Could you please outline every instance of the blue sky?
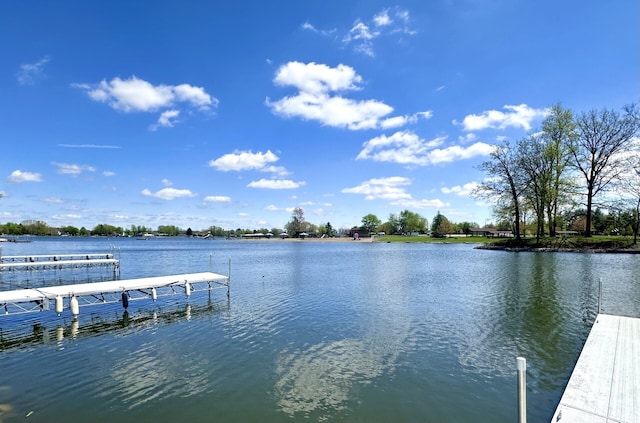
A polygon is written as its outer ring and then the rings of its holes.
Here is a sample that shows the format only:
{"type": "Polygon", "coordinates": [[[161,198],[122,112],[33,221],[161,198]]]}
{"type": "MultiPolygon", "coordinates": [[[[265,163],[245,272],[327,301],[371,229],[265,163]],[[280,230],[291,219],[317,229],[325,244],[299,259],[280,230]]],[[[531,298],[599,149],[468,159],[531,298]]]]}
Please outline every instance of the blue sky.
{"type": "Polygon", "coordinates": [[[549,106],[559,102],[576,112],[606,107],[617,109],[640,98],[638,1],[423,0],[398,3],[375,1],[135,1],[24,1],[0,3],[0,137],[3,150],[0,157],[0,223],[39,219],[53,226],[93,227],[101,222],[123,227],[171,225],[203,229],[213,225],[225,228],[281,228],[290,220],[293,207],[303,207],[307,221],[345,229],[360,224],[362,217],[372,212],[385,222],[390,214],[407,209],[431,220],[438,210],[454,222],[473,221],[481,225],[493,220],[490,206],[470,196],[471,189],[484,178],[477,168],[495,144],[505,139],[515,140],[537,130],[549,106]]]}

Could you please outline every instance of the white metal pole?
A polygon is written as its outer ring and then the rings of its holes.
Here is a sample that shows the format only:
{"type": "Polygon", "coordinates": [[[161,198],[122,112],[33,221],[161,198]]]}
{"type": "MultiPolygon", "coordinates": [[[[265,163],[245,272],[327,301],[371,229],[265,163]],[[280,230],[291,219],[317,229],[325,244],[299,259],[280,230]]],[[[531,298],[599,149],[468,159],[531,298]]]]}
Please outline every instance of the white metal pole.
{"type": "Polygon", "coordinates": [[[227,296],[230,297],[230,292],[231,274],[231,257],[229,257],[228,266],[228,274],[227,285],[228,289],[227,292],[227,296]]]}
{"type": "Polygon", "coordinates": [[[518,423],[526,423],[527,419],[526,412],[526,358],[522,357],[517,357],[518,390],[518,423]]]}
{"type": "Polygon", "coordinates": [[[601,312],[602,292],[602,278],[599,278],[599,282],[598,301],[598,316],[601,312]]]}

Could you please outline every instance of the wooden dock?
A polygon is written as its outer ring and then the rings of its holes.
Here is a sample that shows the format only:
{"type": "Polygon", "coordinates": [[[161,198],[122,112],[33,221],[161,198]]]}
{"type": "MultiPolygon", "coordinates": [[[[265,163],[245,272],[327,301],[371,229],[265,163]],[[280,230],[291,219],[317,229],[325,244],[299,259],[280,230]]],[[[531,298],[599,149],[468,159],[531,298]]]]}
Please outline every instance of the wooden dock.
{"type": "Polygon", "coordinates": [[[635,318],[598,314],[558,406],[552,418],[552,423],[605,423],[640,422],[640,318],[635,318]]]}
{"type": "Polygon", "coordinates": [[[230,276],[209,272],[184,274],[111,281],[22,289],[7,291],[0,291],[0,307],[4,308],[4,314],[15,314],[50,310],[50,301],[54,302],[56,312],[60,314],[65,309],[69,309],[72,315],[77,315],[80,306],[120,302],[127,308],[129,301],[144,299],[151,299],[155,301],[159,296],[172,295],[180,293],[189,297],[192,292],[220,288],[226,288],[229,296],[230,276]]]}

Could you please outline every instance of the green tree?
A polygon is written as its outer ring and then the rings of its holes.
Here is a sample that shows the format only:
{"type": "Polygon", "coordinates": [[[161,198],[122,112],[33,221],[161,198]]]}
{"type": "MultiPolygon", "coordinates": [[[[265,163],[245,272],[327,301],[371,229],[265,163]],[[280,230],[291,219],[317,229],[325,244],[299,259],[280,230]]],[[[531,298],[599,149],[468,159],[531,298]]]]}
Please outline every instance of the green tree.
{"type": "Polygon", "coordinates": [[[380,220],[376,215],[372,214],[367,214],[367,215],[363,217],[361,221],[362,225],[362,229],[363,228],[366,230],[371,234],[375,233],[380,225],[381,225],[381,221],[380,220]]]}
{"type": "Polygon", "coordinates": [[[407,210],[401,211],[398,218],[400,230],[404,233],[409,232],[416,232],[425,231],[427,227],[427,219],[416,213],[407,210]]]}
{"type": "Polygon", "coordinates": [[[388,218],[387,222],[383,224],[383,227],[386,234],[395,234],[401,231],[400,222],[399,223],[399,218],[396,214],[391,213],[388,218]]]}
{"type": "Polygon", "coordinates": [[[463,221],[463,222],[458,223],[458,227],[461,232],[466,235],[472,234],[471,233],[470,228],[478,228],[479,226],[477,223],[473,222],[463,221]]]}
{"type": "Polygon", "coordinates": [[[95,226],[91,232],[93,235],[104,236],[108,236],[117,235],[121,233],[122,233],[122,229],[108,224],[99,224],[95,226]]]}
{"type": "MultiPolygon", "coordinates": [[[[157,231],[160,235],[161,234],[169,236],[175,236],[179,235],[180,231],[180,230],[177,226],[171,225],[159,225],[157,231]]],[[[191,231],[192,235],[193,231],[191,231]]]]}
{"type": "Polygon", "coordinates": [[[565,175],[571,160],[570,149],[575,142],[577,136],[575,123],[572,111],[568,109],[564,109],[559,103],[550,108],[550,113],[542,123],[543,137],[545,141],[544,158],[549,164],[549,169],[547,185],[547,196],[545,205],[550,236],[555,236],[558,216],[560,206],[569,202],[568,192],[573,190],[573,185],[565,175]]]}
{"type": "Polygon", "coordinates": [[[335,233],[335,232],[330,222],[327,222],[325,226],[325,228],[324,233],[325,233],[327,237],[333,237],[335,233]]]}
{"type": "Polygon", "coordinates": [[[431,228],[431,237],[442,238],[451,233],[452,229],[452,225],[450,221],[443,215],[438,211],[436,215],[432,221],[431,228]]]}
{"type": "Polygon", "coordinates": [[[80,232],[81,231],[77,228],[73,226],[67,226],[63,228],[62,229],[61,233],[62,232],[71,236],[77,236],[80,232]]]}
{"type": "Polygon", "coordinates": [[[291,220],[287,223],[286,228],[289,235],[297,237],[300,233],[305,232],[306,226],[304,215],[304,210],[299,207],[295,207],[292,214],[291,220]]]}

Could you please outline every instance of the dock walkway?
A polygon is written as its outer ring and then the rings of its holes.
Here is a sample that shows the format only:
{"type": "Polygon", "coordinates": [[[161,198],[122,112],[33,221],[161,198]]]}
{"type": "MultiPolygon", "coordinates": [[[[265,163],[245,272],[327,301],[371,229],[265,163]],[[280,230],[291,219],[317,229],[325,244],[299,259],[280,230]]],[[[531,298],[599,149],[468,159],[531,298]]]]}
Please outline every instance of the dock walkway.
{"type": "Polygon", "coordinates": [[[54,301],[56,313],[60,313],[68,307],[73,315],[78,315],[78,306],[119,302],[126,308],[129,301],[146,298],[154,300],[160,296],[182,293],[188,297],[195,291],[210,290],[218,288],[226,288],[229,296],[230,276],[209,272],[195,273],[110,281],[35,288],[21,289],[9,291],[0,291],[0,307],[4,308],[4,314],[15,314],[50,310],[50,301],[54,301]]]}
{"type": "Polygon", "coordinates": [[[552,418],[552,423],[603,423],[640,422],[640,319],[636,318],[598,314],[558,406],[552,418]]]}
{"type": "Polygon", "coordinates": [[[31,255],[9,256],[0,255],[0,271],[33,271],[56,270],[101,267],[112,267],[115,275],[119,275],[119,260],[115,258],[113,254],[109,253],[72,254],[52,255],[31,255]]]}

